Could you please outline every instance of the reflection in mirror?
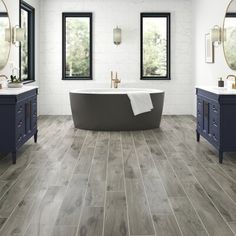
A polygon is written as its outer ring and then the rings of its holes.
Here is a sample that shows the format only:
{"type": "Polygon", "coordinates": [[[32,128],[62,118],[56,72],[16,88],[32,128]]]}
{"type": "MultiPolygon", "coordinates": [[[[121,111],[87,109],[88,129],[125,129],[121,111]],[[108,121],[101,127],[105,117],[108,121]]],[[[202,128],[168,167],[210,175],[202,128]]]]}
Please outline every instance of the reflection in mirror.
{"type": "Polygon", "coordinates": [[[5,3],[1,0],[0,1],[0,70],[4,68],[7,63],[9,56],[11,44],[11,40],[10,25],[10,21],[8,16],[8,12],[5,3]]]}
{"type": "Polygon", "coordinates": [[[225,16],[224,27],[224,38],[223,42],[225,58],[229,66],[232,70],[236,70],[236,0],[232,0],[230,3],[225,16]]]}

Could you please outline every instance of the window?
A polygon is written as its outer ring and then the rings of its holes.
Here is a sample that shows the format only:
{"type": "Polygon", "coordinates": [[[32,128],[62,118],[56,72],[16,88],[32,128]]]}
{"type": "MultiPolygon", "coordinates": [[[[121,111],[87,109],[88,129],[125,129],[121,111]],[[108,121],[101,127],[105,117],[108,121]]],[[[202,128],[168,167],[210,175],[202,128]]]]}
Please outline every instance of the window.
{"type": "Polygon", "coordinates": [[[170,80],[170,13],[141,13],[141,80],[170,80]]]}
{"type": "Polygon", "coordinates": [[[63,25],[62,34],[63,32],[62,39],[62,47],[63,51],[62,56],[63,67],[62,72],[62,80],[88,80],[92,79],[92,13],[63,13],[62,19],[63,17],[62,27],[63,25]]]}
{"type": "Polygon", "coordinates": [[[24,28],[25,30],[25,38],[23,42],[21,42],[20,51],[20,76],[23,81],[28,82],[33,82],[35,79],[35,11],[33,7],[23,1],[20,1],[20,27],[24,28]]]}

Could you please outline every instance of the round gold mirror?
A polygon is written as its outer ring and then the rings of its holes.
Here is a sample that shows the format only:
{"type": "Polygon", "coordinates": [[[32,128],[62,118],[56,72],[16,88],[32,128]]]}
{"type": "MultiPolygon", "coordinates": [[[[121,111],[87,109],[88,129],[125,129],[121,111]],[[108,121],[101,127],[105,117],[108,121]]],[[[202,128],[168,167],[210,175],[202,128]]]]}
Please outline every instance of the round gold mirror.
{"type": "Polygon", "coordinates": [[[236,70],[236,0],[232,0],[229,4],[225,15],[223,30],[223,45],[225,58],[228,65],[232,70],[236,70]]]}
{"type": "Polygon", "coordinates": [[[11,27],[10,23],[9,14],[6,5],[3,0],[0,0],[0,70],[2,70],[6,65],[7,64],[10,52],[11,44],[11,27]]]}

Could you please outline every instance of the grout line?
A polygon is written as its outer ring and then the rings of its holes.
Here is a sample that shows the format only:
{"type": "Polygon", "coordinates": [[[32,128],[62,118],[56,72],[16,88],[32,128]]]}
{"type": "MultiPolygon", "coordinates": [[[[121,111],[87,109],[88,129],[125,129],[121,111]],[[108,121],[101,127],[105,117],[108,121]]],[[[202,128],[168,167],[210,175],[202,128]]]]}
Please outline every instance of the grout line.
{"type": "Polygon", "coordinates": [[[142,173],[140,166],[140,164],[136,148],[134,140],[133,132],[132,131],[131,136],[135,152],[135,156],[136,156],[139,167],[138,168],[140,172],[141,178],[140,177],[143,186],[145,198],[147,203],[147,207],[150,215],[153,227],[155,234],[156,235],[157,235],[156,228],[155,230],[155,225],[153,220],[153,216],[151,211],[148,199],[145,186],[142,173]]]}
{"type": "Polygon", "coordinates": [[[108,163],[110,148],[110,143],[111,135],[109,131],[109,138],[107,146],[107,150],[106,165],[106,176],[105,187],[105,191],[104,206],[104,213],[103,222],[103,226],[102,235],[104,236],[105,234],[105,225],[106,213],[106,209],[107,193],[107,187],[108,171],[108,163]]]}
{"type": "Polygon", "coordinates": [[[85,202],[87,193],[88,191],[89,181],[91,174],[92,166],[94,162],[95,152],[98,139],[98,132],[97,135],[94,147],[93,156],[91,161],[90,170],[89,168],[88,178],[87,185],[83,199],[82,203],[81,212],[79,219],[77,228],[75,236],[76,235],[80,234],[79,233],[80,226],[81,220],[85,206],[85,202]]]}
{"type": "Polygon", "coordinates": [[[127,198],[127,188],[126,184],[125,169],[124,154],[123,146],[122,141],[122,136],[120,132],[120,143],[122,155],[122,162],[123,174],[124,188],[126,200],[126,213],[127,221],[128,235],[131,235],[130,229],[129,214],[128,215],[129,210],[127,198]]]}
{"type": "MultiPolygon", "coordinates": [[[[183,236],[183,233],[181,229],[178,221],[174,211],[173,207],[171,203],[165,187],[161,176],[154,160],[153,159],[149,146],[146,141],[146,139],[144,135],[145,142],[149,151],[150,155],[156,170],[157,170],[158,173],[160,177],[160,181],[164,190],[166,194],[167,199],[171,210],[176,222],[182,236],[183,236]]],[[[162,151],[163,151],[161,147],[160,147],[162,151]]]]}

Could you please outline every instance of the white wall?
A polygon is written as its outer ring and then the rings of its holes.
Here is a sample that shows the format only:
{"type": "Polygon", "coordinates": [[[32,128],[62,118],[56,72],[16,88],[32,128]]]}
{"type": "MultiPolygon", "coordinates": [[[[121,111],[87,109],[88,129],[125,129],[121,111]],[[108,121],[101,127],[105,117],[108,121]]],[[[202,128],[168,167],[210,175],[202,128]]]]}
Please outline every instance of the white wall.
{"type": "MultiPolygon", "coordinates": [[[[36,65],[35,70],[36,78],[36,82],[34,83],[29,84],[31,85],[35,85],[39,84],[39,39],[40,23],[39,19],[40,15],[40,2],[37,0],[23,0],[28,3],[35,8],[35,31],[36,37],[35,35],[36,40],[35,47],[35,51],[36,57],[35,56],[36,65]]],[[[9,11],[10,20],[11,22],[11,26],[14,27],[15,25],[19,25],[19,0],[4,0],[5,3],[9,11]]],[[[10,67],[10,63],[14,63],[14,67],[20,68],[19,67],[19,48],[13,45],[12,45],[9,59],[8,63],[4,69],[0,70],[0,74],[4,74],[8,76],[9,77],[10,76],[12,72],[10,67]]]]}
{"type": "MultiPolygon", "coordinates": [[[[215,25],[223,26],[224,16],[228,5],[230,1],[228,0],[215,1],[215,0],[198,0],[193,2],[193,7],[194,11],[195,19],[193,27],[195,30],[195,81],[195,85],[217,86],[217,80],[219,76],[225,78],[228,74],[236,72],[230,70],[224,58],[223,48],[222,45],[215,48],[215,63],[211,64],[205,63],[205,34],[209,32],[211,28],[215,25]]],[[[193,114],[195,115],[195,108],[194,106],[193,114]]]]}
{"type": "Polygon", "coordinates": [[[193,105],[193,64],[192,23],[192,5],[191,0],[93,0],[41,0],[40,63],[40,108],[41,114],[70,114],[69,93],[70,89],[80,88],[109,87],[110,83],[110,70],[118,71],[123,87],[147,87],[163,89],[166,93],[164,112],[166,114],[191,114],[193,105]],[[61,55],[62,47],[61,37],[62,31],[62,12],[69,12],[84,11],[93,12],[94,22],[94,32],[93,36],[94,42],[94,81],[61,81],[62,61],[61,55]],[[171,81],[140,81],[140,12],[156,12],[171,12],[172,16],[172,32],[171,36],[172,46],[171,54],[172,58],[172,62],[171,66],[172,72],[171,81]],[[122,27],[122,44],[118,47],[113,44],[112,35],[113,28],[117,26],[122,27]]]}

